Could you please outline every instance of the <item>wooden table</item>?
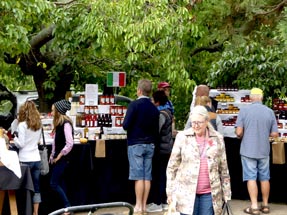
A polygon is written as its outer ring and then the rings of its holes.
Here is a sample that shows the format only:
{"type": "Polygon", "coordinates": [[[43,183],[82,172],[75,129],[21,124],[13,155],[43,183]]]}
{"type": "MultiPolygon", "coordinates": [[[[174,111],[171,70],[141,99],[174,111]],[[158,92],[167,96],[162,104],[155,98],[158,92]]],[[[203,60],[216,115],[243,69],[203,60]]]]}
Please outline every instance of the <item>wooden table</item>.
{"type": "Polygon", "coordinates": [[[4,165],[0,166],[0,176],[1,174],[0,181],[0,212],[2,212],[5,193],[6,190],[8,193],[9,199],[10,211],[11,215],[16,215],[20,214],[31,215],[33,211],[32,206],[31,190],[33,193],[34,189],[34,188],[29,167],[26,165],[21,165],[22,178],[18,178],[13,172],[4,166],[2,166],[4,165]],[[26,203],[23,210],[18,204],[18,208],[17,207],[16,196],[16,191],[21,191],[19,190],[25,191],[25,199],[23,202],[21,198],[21,205],[24,201],[26,203]],[[18,214],[18,210],[19,206],[21,209],[18,214]]]}

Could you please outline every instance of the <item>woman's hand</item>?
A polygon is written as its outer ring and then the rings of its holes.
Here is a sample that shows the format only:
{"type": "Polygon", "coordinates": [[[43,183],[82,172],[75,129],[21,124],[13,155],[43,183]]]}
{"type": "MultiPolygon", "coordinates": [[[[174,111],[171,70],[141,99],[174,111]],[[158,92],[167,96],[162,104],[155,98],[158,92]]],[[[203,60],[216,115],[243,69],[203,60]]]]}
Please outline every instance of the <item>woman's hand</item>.
{"type": "Polygon", "coordinates": [[[54,164],[61,159],[62,155],[60,152],[59,155],[54,159],[52,159],[52,164],[54,164]]]}
{"type": "Polygon", "coordinates": [[[55,163],[60,159],[59,156],[58,157],[54,159],[55,158],[50,158],[49,163],[53,164],[57,164],[55,163]]]}
{"type": "Polygon", "coordinates": [[[167,196],[167,204],[169,204],[169,206],[172,202],[172,196],[167,196]]]}

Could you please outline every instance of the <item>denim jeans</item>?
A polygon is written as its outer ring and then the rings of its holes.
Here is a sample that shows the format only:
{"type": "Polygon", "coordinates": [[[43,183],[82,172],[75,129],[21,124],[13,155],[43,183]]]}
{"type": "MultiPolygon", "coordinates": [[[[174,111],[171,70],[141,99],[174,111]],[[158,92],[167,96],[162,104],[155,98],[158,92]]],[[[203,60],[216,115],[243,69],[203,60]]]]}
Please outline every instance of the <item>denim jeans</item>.
{"type": "Polygon", "coordinates": [[[68,161],[62,158],[56,163],[57,164],[52,165],[52,172],[50,181],[50,185],[52,189],[58,193],[64,204],[64,207],[68,207],[71,206],[71,205],[67,197],[65,190],[66,190],[66,186],[64,180],[64,174],[65,170],[68,165],[68,161]]]}
{"type": "Polygon", "coordinates": [[[195,199],[193,215],[214,215],[213,205],[212,202],[212,198],[211,193],[207,193],[209,194],[196,194],[196,198],[195,199]]]}
{"type": "Polygon", "coordinates": [[[20,162],[29,166],[33,183],[34,188],[33,203],[39,203],[41,202],[40,185],[40,165],[41,165],[40,161],[35,161],[37,162],[20,162]]]}

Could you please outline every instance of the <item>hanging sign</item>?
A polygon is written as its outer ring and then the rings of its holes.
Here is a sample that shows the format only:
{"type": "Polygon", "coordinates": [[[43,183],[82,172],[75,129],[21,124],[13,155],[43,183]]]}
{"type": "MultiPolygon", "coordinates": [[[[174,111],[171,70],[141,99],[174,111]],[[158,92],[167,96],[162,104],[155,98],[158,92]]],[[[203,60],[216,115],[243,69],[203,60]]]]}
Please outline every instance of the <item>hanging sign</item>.
{"type": "Polygon", "coordinates": [[[107,75],[107,87],[125,87],[126,85],[126,73],[124,72],[108,72],[107,75]]]}

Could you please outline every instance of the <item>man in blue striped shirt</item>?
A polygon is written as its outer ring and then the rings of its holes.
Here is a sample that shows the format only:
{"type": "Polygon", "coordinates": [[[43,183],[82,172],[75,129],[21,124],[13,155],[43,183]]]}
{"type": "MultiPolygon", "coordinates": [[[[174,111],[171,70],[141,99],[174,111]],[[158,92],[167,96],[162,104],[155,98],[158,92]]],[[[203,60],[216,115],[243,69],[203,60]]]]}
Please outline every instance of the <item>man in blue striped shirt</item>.
{"type": "Polygon", "coordinates": [[[240,151],[243,173],[243,181],[247,181],[247,187],[251,201],[251,206],[245,209],[244,212],[248,214],[259,214],[261,209],[261,213],[269,213],[270,209],[268,203],[270,188],[270,182],[269,184],[270,174],[269,162],[270,156],[270,147],[269,136],[274,137],[278,137],[278,128],[275,116],[273,110],[262,104],[263,96],[263,91],[258,88],[253,88],[250,94],[250,98],[253,104],[241,108],[236,123],[236,134],[238,138],[242,138],[240,151]],[[260,208],[259,208],[257,199],[258,195],[257,178],[260,182],[263,202],[260,208]]]}

